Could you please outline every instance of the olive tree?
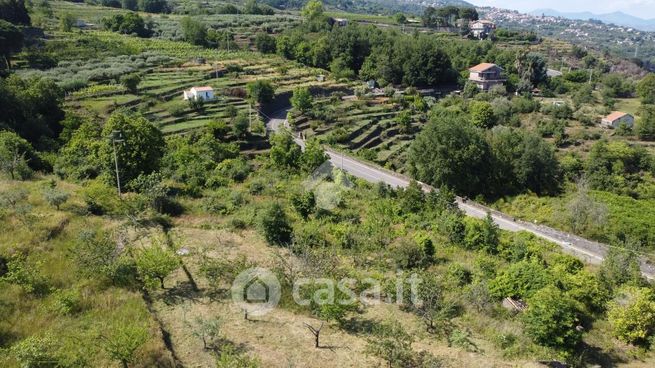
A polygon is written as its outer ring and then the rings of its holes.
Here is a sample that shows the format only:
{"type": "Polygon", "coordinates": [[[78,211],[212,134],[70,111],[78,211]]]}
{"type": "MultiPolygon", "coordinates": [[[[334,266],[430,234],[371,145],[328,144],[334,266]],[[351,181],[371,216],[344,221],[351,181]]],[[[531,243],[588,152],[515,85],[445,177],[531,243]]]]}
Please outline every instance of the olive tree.
{"type": "Polygon", "coordinates": [[[152,287],[159,280],[159,286],[163,289],[165,289],[164,281],[167,276],[180,267],[180,260],[178,256],[171,251],[155,243],[139,252],[136,257],[136,266],[139,274],[146,285],[147,286],[152,287]]]}

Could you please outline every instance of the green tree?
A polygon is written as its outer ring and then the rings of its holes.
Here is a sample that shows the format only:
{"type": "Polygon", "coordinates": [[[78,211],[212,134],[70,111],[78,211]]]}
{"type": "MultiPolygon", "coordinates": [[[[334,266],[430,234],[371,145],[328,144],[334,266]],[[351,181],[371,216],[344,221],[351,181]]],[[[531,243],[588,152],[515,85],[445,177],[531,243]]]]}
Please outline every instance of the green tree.
{"type": "Polygon", "coordinates": [[[300,147],[295,143],[290,132],[284,130],[273,134],[270,138],[271,147],[269,155],[272,163],[277,167],[294,169],[299,167],[300,161],[302,154],[300,147]]]}
{"type": "Polygon", "coordinates": [[[7,282],[18,286],[26,293],[41,296],[46,294],[50,291],[50,287],[41,271],[42,262],[31,262],[25,255],[19,254],[14,254],[6,262],[4,274],[0,278],[0,282],[7,282]]]}
{"type": "Polygon", "coordinates": [[[129,279],[133,276],[132,269],[132,265],[120,250],[114,240],[107,233],[85,230],[79,234],[78,239],[74,242],[71,254],[73,260],[83,275],[105,282],[109,281],[115,284],[123,284],[133,280],[129,279]]]}
{"type": "Polygon", "coordinates": [[[25,4],[25,0],[4,0],[0,2],[0,19],[11,23],[20,25],[29,26],[31,21],[27,10],[25,4]]]}
{"type": "Polygon", "coordinates": [[[605,205],[594,200],[589,193],[588,183],[582,179],[577,186],[577,191],[567,206],[568,212],[569,225],[574,233],[582,233],[588,230],[602,226],[607,222],[608,211],[605,205]]]}
{"type": "Polygon", "coordinates": [[[577,317],[578,311],[578,304],[566,294],[553,286],[548,286],[536,292],[527,302],[528,306],[523,317],[526,333],[538,344],[555,348],[572,349],[581,341],[581,333],[576,328],[579,322],[577,317]]]}
{"type": "Polygon", "coordinates": [[[232,122],[232,133],[236,138],[241,139],[245,138],[248,134],[249,126],[250,128],[250,123],[248,113],[244,112],[239,112],[232,122]]]}
{"type": "Polygon", "coordinates": [[[205,319],[201,317],[196,317],[193,324],[191,327],[193,328],[192,335],[200,339],[203,343],[203,348],[208,349],[214,346],[214,340],[219,336],[221,324],[221,320],[219,317],[213,318],[205,319]]]}
{"type": "Polygon", "coordinates": [[[59,176],[77,180],[94,178],[100,174],[102,164],[99,155],[100,147],[102,143],[101,137],[102,129],[97,123],[88,121],[84,123],[71,133],[71,137],[65,145],[60,151],[55,165],[54,170],[59,176]]]}
{"type": "Polygon", "coordinates": [[[402,190],[399,194],[400,200],[400,206],[403,212],[407,214],[412,213],[417,213],[422,210],[424,205],[425,199],[425,195],[422,187],[419,183],[414,180],[411,180],[408,186],[402,190]]]}
{"type": "Polygon", "coordinates": [[[641,272],[637,253],[641,246],[638,241],[631,239],[624,241],[613,241],[602,263],[598,274],[601,281],[609,291],[626,284],[634,286],[639,286],[642,282],[641,272]]]}
{"type": "Polygon", "coordinates": [[[412,298],[411,303],[411,307],[416,314],[420,316],[426,327],[428,332],[436,334],[441,336],[448,337],[452,331],[453,325],[451,319],[455,317],[456,308],[455,304],[445,298],[443,292],[443,288],[436,275],[426,272],[421,275],[421,281],[416,291],[417,295],[416,303],[412,298]]]}
{"type": "Polygon", "coordinates": [[[158,280],[160,288],[165,289],[164,281],[167,276],[180,267],[180,259],[176,254],[160,245],[156,243],[138,252],[136,259],[136,266],[139,274],[146,286],[153,287],[158,280]]]}
{"type": "Polygon", "coordinates": [[[2,69],[11,69],[11,64],[10,59],[12,54],[20,51],[23,45],[23,33],[14,25],[4,20],[0,19],[0,53],[3,57],[4,64],[2,69]]]}
{"type": "Polygon", "coordinates": [[[489,285],[490,292],[497,298],[511,297],[516,298],[529,298],[540,289],[548,285],[552,282],[552,277],[542,265],[535,261],[523,261],[514,263],[502,270],[497,277],[492,280],[489,285]]]}
{"type": "Polygon", "coordinates": [[[164,13],[168,11],[168,4],[166,0],[138,0],[138,4],[139,10],[150,13],[164,13]]]}
{"type": "Polygon", "coordinates": [[[260,31],[257,35],[255,39],[255,45],[258,51],[265,54],[274,54],[276,51],[276,42],[275,38],[268,34],[260,31]]]}
{"type": "Polygon", "coordinates": [[[398,321],[395,320],[387,324],[383,324],[376,327],[371,337],[367,339],[367,343],[366,352],[370,354],[378,357],[386,361],[389,367],[399,366],[398,367],[412,366],[412,357],[414,354],[411,347],[413,340],[412,336],[405,331],[398,321]]]}
{"type": "Polygon", "coordinates": [[[643,105],[640,109],[640,119],[637,124],[636,131],[639,138],[643,140],[651,141],[655,140],[655,105],[643,105]]]}
{"type": "Polygon", "coordinates": [[[258,80],[253,82],[249,82],[246,87],[248,97],[252,103],[264,104],[273,101],[275,94],[275,90],[273,86],[270,81],[258,80]]]}
{"type": "Polygon", "coordinates": [[[313,98],[308,88],[304,87],[299,87],[294,89],[293,94],[290,100],[291,103],[294,108],[302,112],[306,112],[312,108],[313,102],[313,98]]]}
{"type": "Polygon", "coordinates": [[[291,203],[294,208],[302,218],[306,220],[316,209],[316,199],[314,193],[311,191],[306,191],[302,193],[294,193],[290,199],[291,203]]]}
{"type": "Polygon", "coordinates": [[[122,321],[104,330],[109,330],[107,337],[103,335],[104,349],[112,359],[117,361],[121,364],[123,368],[128,368],[130,363],[134,362],[136,358],[136,352],[145,344],[148,339],[149,333],[146,327],[142,325],[133,323],[126,321],[122,321]]]}
{"type": "Polygon", "coordinates": [[[638,95],[641,99],[643,104],[655,104],[655,73],[649,73],[641,80],[637,84],[636,91],[638,95]]]}
{"type": "Polygon", "coordinates": [[[435,246],[433,241],[428,234],[420,233],[415,236],[416,243],[422,248],[427,261],[431,263],[434,259],[436,252],[435,246]]]}
{"type": "Polygon", "coordinates": [[[9,175],[12,180],[18,179],[23,180],[31,177],[32,171],[28,164],[30,159],[34,157],[34,151],[31,145],[25,140],[14,133],[9,131],[0,131],[0,171],[9,175]]]}
{"type": "MultiPolygon", "coordinates": [[[[3,108],[3,112],[0,116],[0,125],[13,131],[39,149],[50,150],[54,148],[51,139],[55,139],[62,130],[61,120],[66,116],[61,108],[63,101],[64,93],[51,78],[22,78],[14,73],[8,77],[0,80],[0,104],[3,108]]],[[[34,165],[38,162],[30,162],[30,165],[34,165]]]]}
{"type": "Polygon", "coordinates": [[[395,22],[398,24],[403,25],[407,23],[407,19],[405,15],[402,13],[396,13],[393,17],[395,22]]]}
{"type": "Polygon", "coordinates": [[[467,81],[464,86],[462,93],[463,96],[467,98],[471,98],[475,97],[479,92],[480,94],[480,89],[476,83],[469,81],[467,81]]]}
{"type": "Polygon", "coordinates": [[[136,94],[138,89],[138,86],[141,81],[141,78],[139,74],[135,73],[130,73],[132,74],[126,74],[120,77],[120,83],[126,88],[129,93],[136,94]]]}
{"type": "Polygon", "coordinates": [[[43,195],[44,199],[52,206],[59,210],[61,205],[67,202],[70,197],[69,193],[59,189],[55,187],[49,187],[44,190],[43,195]]]}
{"type": "Polygon", "coordinates": [[[322,17],[324,13],[324,9],[323,4],[320,0],[309,0],[302,9],[301,14],[305,19],[311,22],[316,20],[322,17]]]}
{"type": "Polygon", "coordinates": [[[487,213],[487,215],[483,221],[480,234],[480,247],[488,253],[492,254],[496,254],[498,251],[498,247],[500,243],[500,231],[498,225],[494,221],[490,213],[487,213]]]}
{"type": "Polygon", "coordinates": [[[534,52],[527,53],[525,52],[517,53],[517,57],[515,63],[515,67],[521,79],[529,82],[533,86],[545,81],[547,77],[546,71],[547,71],[546,61],[542,55],[534,52]]]}
{"type": "Polygon", "coordinates": [[[329,156],[325,152],[320,142],[317,139],[313,138],[306,141],[305,145],[305,149],[302,153],[300,157],[300,166],[303,171],[308,173],[312,172],[319,167],[329,159],[329,156]]]}
{"type": "Polygon", "coordinates": [[[33,336],[35,335],[24,338],[12,346],[9,351],[16,359],[22,368],[38,368],[55,367],[59,365],[60,361],[60,357],[57,352],[58,348],[57,340],[52,336],[48,335],[44,336],[33,336]]]}
{"type": "Polygon", "coordinates": [[[495,118],[493,108],[491,104],[487,102],[483,101],[472,101],[469,107],[473,124],[479,127],[488,129],[495,125],[495,118]]]}
{"type": "Polygon", "coordinates": [[[195,45],[205,45],[207,41],[207,29],[204,24],[189,17],[184,17],[181,22],[181,26],[184,37],[186,41],[195,45]]]}
{"type": "Polygon", "coordinates": [[[538,194],[549,193],[555,193],[559,190],[560,176],[560,167],[553,147],[536,134],[518,129],[506,127],[495,127],[487,137],[494,159],[495,182],[493,186],[497,194],[517,193],[528,189],[538,194]]]}
{"type": "Polygon", "coordinates": [[[106,29],[123,34],[136,35],[139,37],[146,38],[152,36],[152,30],[149,23],[147,24],[145,20],[141,16],[135,12],[130,12],[123,14],[118,14],[102,19],[103,26],[106,29]]]}
{"type": "Polygon", "coordinates": [[[438,187],[444,185],[463,195],[474,195],[487,191],[488,175],[490,164],[490,149],[481,132],[473,127],[470,123],[459,115],[454,116],[436,115],[433,118],[416,137],[409,149],[409,170],[413,178],[438,187]]]}
{"type": "Polygon", "coordinates": [[[625,287],[618,292],[615,300],[610,303],[607,316],[611,326],[613,335],[622,341],[631,344],[640,345],[644,345],[648,344],[649,340],[655,333],[655,294],[651,288],[625,287]]]}
{"type": "Polygon", "coordinates": [[[411,133],[412,129],[412,116],[410,111],[406,110],[404,110],[399,113],[396,118],[397,123],[399,127],[399,131],[404,134],[408,134],[411,133]]]}
{"type": "Polygon", "coordinates": [[[122,8],[125,9],[134,11],[138,9],[138,0],[122,0],[122,8]]]}
{"type": "Polygon", "coordinates": [[[75,26],[77,20],[75,16],[69,13],[64,13],[60,18],[60,30],[64,32],[71,32],[72,28],[75,26]]]}
{"type": "Polygon", "coordinates": [[[340,288],[336,288],[333,295],[327,295],[330,293],[316,293],[312,299],[311,297],[310,307],[316,316],[328,322],[335,321],[342,325],[345,321],[345,319],[349,314],[357,311],[359,307],[357,300],[340,288]]]}
{"type": "Polygon", "coordinates": [[[99,148],[99,154],[105,176],[110,182],[114,183],[115,177],[115,166],[113,145],[111,140],[112,132],[117,131],[121,133],[123,142],[116,143],[116,153],[121,183],[128,187],[130,181],[142,174],[149,174],[159,169],[160,163],[164,152],[165,144],[161,131],[141,115],[122,112],[116,112],[109,117],[104,126],[102,132],[103,140],[99,148]]]}
{"type": "Polygon", "coordinates": [[[273,203],[261,214],[260,221],[260,228],[267,242],[273,245],[287,245],[291,240],[292,229],[286,214],[282,206],[278,203],[273,203]]]}
{"type": "MultiPolygon", "coordinates": [[[[239,157],[239,146],[235,143],[224,143],[215,138],[215,133],[211,131],[198,134],[189,134],[168,138],[166,153],[162,160],[161,171],[164,176],[186,184],[191,191],[197,191],[212,184],[212,176],[209,174],[218,169],[218,165],[227,160],[239,157]]],[[[228,173],[220,171],[221,178],[225,178],[222,174],[228,173]]]]}
{"type": "Polygon", "coordinates": [[[169,187],[165,184],[164,184],[162,175],[158,172],[154,172],[150,174],[141,174],[130,183],[130,188],[139,193],[149,207],[158,212],[163,213],[166,205],[170,200],[168,196],[169,194],[169,187]]]}

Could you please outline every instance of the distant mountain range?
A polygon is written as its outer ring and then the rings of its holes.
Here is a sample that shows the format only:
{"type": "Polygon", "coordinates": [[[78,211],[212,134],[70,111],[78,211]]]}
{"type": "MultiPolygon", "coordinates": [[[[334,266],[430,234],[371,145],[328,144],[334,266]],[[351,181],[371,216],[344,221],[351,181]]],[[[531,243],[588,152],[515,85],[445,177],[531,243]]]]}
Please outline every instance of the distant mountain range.
{"type": "Polygon", "coordinates": [[[577,19],[584,20],[593,19],[601,21],[604,23],[610,23],[622,26],[631,27],[645,31],[655,31],[655,19],[644,19],[620,12],[616,12],[604,14],[596,14],[589,12],[561,12],[551,9],[538,9],[528,13],[537,16],[544,15],[549,16],[560,17],[570,19],[577,19]]]}

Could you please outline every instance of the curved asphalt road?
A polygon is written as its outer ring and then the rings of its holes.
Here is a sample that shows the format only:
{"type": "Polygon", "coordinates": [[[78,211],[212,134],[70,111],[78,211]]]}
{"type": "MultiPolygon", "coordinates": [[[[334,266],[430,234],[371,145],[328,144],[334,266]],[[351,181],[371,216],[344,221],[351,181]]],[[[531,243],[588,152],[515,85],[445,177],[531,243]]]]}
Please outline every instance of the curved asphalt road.
{"type": "MultiPolygon", "coordinates": [[[[607,252],[608,246],[548,227],[516,219],[508,215],[471,201],[458,197],[457,202],[460,209],[470,217],[483,218],[489,213],[501,229],[514,232],[521,231],[526,231],[561,246],[563,251],[591,264],[600,264],[607,252]]],[[[333,166],[341,168],[353,176],[372,182],[383,182],[394,187],[405,187],[409,185],[410,178],[333,150],[326,147],[327,153],[333,166]]],[[[268,131],[277,131],[282,127],[289,127],[286,118],[288,108],[273,113],[267,124],[268,131]]],[[[643,276],[650,280],[655,280],[655,267],[642,258],[639,263],[643,276]]],[[[296,143],[304,149],[304,141],[299,137],[293,137],[296,143]]],[[[421,183],[425,191],[435,190],[431,186],[421,183]]]]}

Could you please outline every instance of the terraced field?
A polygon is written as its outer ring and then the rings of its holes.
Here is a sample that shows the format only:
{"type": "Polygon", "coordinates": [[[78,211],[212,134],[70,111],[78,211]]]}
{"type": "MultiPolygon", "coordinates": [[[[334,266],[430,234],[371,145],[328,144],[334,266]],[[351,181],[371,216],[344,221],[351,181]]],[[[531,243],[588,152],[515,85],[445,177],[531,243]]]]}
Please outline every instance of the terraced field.
{"type": "Polygon", "coordinates": [[[118,108],[126,108],[141,112],[155,123],[167,134],[184,132],[202,127],[211,121],[230,118],[228,108],[232,113],[247,110],[249,105],[245,98],[247,83],[257,80],[267,80],[272,82],[278,94],[282,94],[300,86],[322,87],[328,89],[343,88],[347,85],[332,80],[318,81],[316,76],[325,72],[318,69],[309,68],[283,60],[275,56],[248,59],[242,57],[214,62],[205,61],[201,63],[192,62],[173,67],[162,67],[149,70],[144,76],[136,95],[128,93],[120,86],[104,85],[100,89],[96,84],[87,90],[100,90],[96,94],[83,90],[71,95],[67,102],[70,106],[86,110],[92,114],[100,116],[106,116],[118,108]],[[212,86],[215,91],[216,99],[205,103],[200,111],[193,110],[182,98],[182,92],[194,86],[212,86]]]}
{"type": "Polygon", "coordinates": [[[416,133],[420,130],[426,120],[425,115],[418,111],[411,111],[411,127],[403,127],[399,120],[399,113],[403,110],[397,100],[385,97],[354,99],[350,97],[340,98],[333,97],[320,99],[315,102],[314,111],[321,110],[325,112],[314,117],[311,113],[299,116],[295,120],[295,129],[308,137],[314,136],[327,143],[342,149],[349,150],[363,157],[395,169],[402,168],[406,149],[416,133]]]}
{"type": "MultiPolygon", "coordinates": [[[[193,15],[194,19],[202,22],[211,28],[221,31],[227,31],[233,34],[237,45],[242,49],[252,49],[254,37],[260,32],[275,34],[296,26],[301,22],[300,16],[294,12],[277,13],[273,15],[233,14],[205,14],[201,13],[193,15]]],[[[58,14],[68,13],[72,15],[84,25],[84,29],[102,29],[102,19],[114,14],[127,13],[125,9],[106,7],[102,7],[102,11],[98,11],[99,7],[81,3],[75,3],[63,1],[54,1],[50,3],[54,12],[58,14]]],[[[157,14],[141,13],[142,16],[153,22],[154,26],[154,32],[153,37],[170,40],[178,41],[183,39],[183,34],[181,29],[180,22],[184,16],[179,14],[157,14]]],[[[54,17],[39,20],[53,29],[57,29],[58,19],[54,17]]]]}

